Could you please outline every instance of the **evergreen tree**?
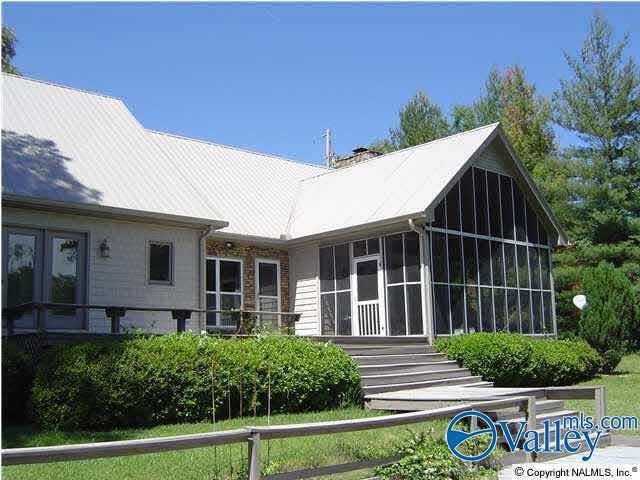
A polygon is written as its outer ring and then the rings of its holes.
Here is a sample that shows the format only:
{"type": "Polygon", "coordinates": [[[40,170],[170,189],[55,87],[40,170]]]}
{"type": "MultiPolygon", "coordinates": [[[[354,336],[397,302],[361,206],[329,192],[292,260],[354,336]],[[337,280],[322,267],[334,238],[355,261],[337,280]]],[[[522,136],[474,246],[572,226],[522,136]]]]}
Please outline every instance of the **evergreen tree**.
{"type": "Polygon", "coordinates": [[[628,35],[618,44],[613,43],[613,30],[603,16],[597,13],[591,23],[590,31],[577,58],[566,53],[567,61],[573,73],[572,79],[561,81],[561,88],[554,96],[556,121],[561,126],[577,134],[582,143],[567,149],[566,153],[578,167],[576,174],[579,179],[578,204],[583,226],[574,233],[581,238],[608,243],[625,240],[640,230],[638,219],[640,215],[640,74],[633,59],[623,59],[623,53],[628,41],[628,35]]]}
{"type": "Polygon", "coordinates": [[[375,141],[370,147],[372,150],[384,153],[421,144],[447,136],[451,131],[447,120],[440,107],[434,103],[422,92],[417,92],[399,112],[399,123],[398,127],[390,129],[390,138],[375,141]]]}
{"type": "Polygon", "coordinates": [[[16,53],[15,46],[17,39],[14,32],[10,27],[2,26],[2,71],[7,73],[18,74],[20,73],[11,63],[16,53]]]}

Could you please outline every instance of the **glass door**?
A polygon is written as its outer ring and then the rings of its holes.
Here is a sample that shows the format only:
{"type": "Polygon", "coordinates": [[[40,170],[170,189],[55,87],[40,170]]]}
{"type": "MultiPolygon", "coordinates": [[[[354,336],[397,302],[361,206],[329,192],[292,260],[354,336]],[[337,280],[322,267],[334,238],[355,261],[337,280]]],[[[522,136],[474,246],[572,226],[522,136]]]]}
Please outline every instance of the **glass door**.
{"type": "Polygon", "coordinates": [[[386,327],[382,297],[383,291],[383,280],[381,260],[379,255],[356,258],[354,261],[354,266],[353,270],[355,278],[355,310],[353,329],[356,335],[369,336],[379,336],[386,335],[386,327]]]}
{"type": "MultiPolygon", "coordinates": [[[[3,244],[4,254],[3,271],[3,304],[9,307],[41,299],[42,257],[42,231],[22,228],[5,228],[4,233],[3,244]]],[[[14,328],[35,329],[37,325],[37,313],[33,311],[22,315],[14,321],[14,328]]]]}
{"type": "MultiPolygon", "coordinates": [[[[81,234],[62,232],[46,232],[45,247],[45,270],[44,287],[46,301],[54,303],[83,304],[85,300],[85,237],[81,234]]],[[[47,309],[45,323],[47,329],[84,329],[85,310],[68,308],[47,309]]]]}

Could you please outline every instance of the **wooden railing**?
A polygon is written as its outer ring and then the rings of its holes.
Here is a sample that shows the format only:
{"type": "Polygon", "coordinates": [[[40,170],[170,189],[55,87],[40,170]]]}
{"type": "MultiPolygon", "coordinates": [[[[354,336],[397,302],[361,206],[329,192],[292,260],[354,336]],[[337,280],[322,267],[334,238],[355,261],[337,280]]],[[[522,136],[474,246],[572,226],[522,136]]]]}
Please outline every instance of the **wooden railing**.
{"type": "MultiPolygon", "coordinates": [[[[275,426],[249,427],[233,430],[190,435],[60,446],[5,449],[1,452],[3,465],[14,465],[81,460],[144,454],[247,442],[248,446],[247,464],[249,480],[290,480],[322,476],[366,469],[391,463],[398,460],[398,456],[354,462],[262,476],[260,452],[263,440],[343,433],[413,424],[436,419],[449,418],[466,411],[489,411],[515,407],[524,414],[529,429],[536,429],[536,396],[498,397],[488,389],[486,399],[436,409],[370,418],[275,426]]],[[[543,389],[546,397],[556,399],[596,399],[596,420],[598,424],[605,413],[605,389],[599,387],[552,387],[543,389]]],[[[534,457],[527,453],[527,461],[535,461],[534,457]]]]}
{"type": "MultiPolygon", "coordinates": [[[[232,325],[220,327],[219,329],[239,333],[250,323],[262,324],[262,317],[277,317],[277,326],[280,330],[285,324],[294,325],[299,319],[302,314],[291,312],[248,310],[241,309],[237,310],[216,310],[185,308],[151,307],[113,305],[75,304],[33,301],[10,307],[3,308],[3,316],[6,320],[6,331],[9,336],[15,332],[14,324],[15,320],[26,313],[34,311],[40,312],[51,309],[86,310],[104,310],[105,316],[111,320],[111,333],[121,333],[121,319],[129,312],[170,312],[173,320],[176,320],[176,331],[183,333],[186,329],[186,320],[190,319],[193,313],[228,315],[232,320],[232,325]],[[283,323],[283,318],[290,320],[283,323]]],[[[38,330],[44,330],[45,325],[38,325],[38,330]]]]}

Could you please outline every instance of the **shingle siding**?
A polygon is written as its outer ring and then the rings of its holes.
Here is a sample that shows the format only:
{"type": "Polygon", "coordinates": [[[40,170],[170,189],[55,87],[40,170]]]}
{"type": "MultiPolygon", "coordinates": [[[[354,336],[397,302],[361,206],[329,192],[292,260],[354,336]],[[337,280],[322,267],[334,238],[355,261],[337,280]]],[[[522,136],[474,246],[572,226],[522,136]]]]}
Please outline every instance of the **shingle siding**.
{"type": "MultiPolygon", "coordinates": [[[[199,278],[198,274],[199,232],[195,229],[191,229],[127,222],[73,215],[49,213],[13,208],[3,208],[3,226],[22,226],[32,228],[76,231],[87,234],[87,253],[88,269],[87,302],[92,304],[167,307],[199,308],[199,278]],[[150,240],[172,242],[174,246],[174,285],[150,285],[147,281],[147,245],[150,240]],[[102,258],[99,253],[99,245],[106,237],[111,250],[111,258],[102,258]]],[[[176,331],[176,321],[172,319],[170,313],[158,312],[128,312],[122,320],[122,326],[126,328],[142,328],[146,331],[162,333],[176,331]]],[[[110,322],[101,310],[92,310],[88,315],[88,327],[90,332],[110,332],[110,322]]],[[[199,320],[196,314],[187,324],[187,329],[199,332],[199,320]]]]}

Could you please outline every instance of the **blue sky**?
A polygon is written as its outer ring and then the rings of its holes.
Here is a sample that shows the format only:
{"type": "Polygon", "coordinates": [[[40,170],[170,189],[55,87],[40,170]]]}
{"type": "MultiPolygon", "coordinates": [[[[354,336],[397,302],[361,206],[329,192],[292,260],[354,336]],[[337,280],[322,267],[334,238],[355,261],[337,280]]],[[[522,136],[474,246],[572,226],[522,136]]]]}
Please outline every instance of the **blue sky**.
{"type": "MultiPolygon", "coordinates": [[[[3,3],[3,23],[14,27],[19,38],[15,64],[25,75],[121,97],[145,127],[313,162],[322,162],[322,130],[331,126],[338,155],[385,135],[396,122],[398,110],[416,90],[423,90],[447,111],[454,104],[471,102],[479,93],[491,67],[521,63],[542,94],[550,94],[569,73],[562,51],[578,52],[595,9],[599,8],[613,25],[617,34],[632,33],[628,54],[640,60],[640,4],[166,4],[49,4],[3,3]]],[[[561,143],[571,138],[561,133],[561,143]]]]}

